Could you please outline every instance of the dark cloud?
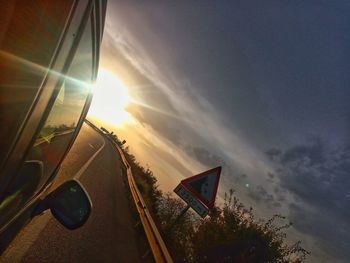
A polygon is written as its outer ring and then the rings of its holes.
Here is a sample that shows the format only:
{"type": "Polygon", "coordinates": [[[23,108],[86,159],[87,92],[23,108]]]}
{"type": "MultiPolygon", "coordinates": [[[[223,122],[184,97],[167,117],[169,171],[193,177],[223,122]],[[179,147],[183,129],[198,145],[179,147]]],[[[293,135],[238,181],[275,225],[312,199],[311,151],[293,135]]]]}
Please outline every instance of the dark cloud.
{"type": "Polygon", "coordinates": [[[205,148],[201,146],[196,146],[188,145],[183,147],[186,153],[205,166],[210,167],[222,166],[222,180],[226,180],[228,188],[234,187],[235,189],[239,185],[241,186],[246,184],[248,180],[248,176],[244,173],[242,173],[242,169],[240,169],[238,165],[236,165],[234,161],[230,160],[230,161],[226,159],[224,154],[217,153],[212,147],[211,152],[205,148]]]}
{"type": "Polygon", "coordinates": [[[272,173],[268,172],[267,175],[267,177],[266,182],[270,184],[274,184],[275,182],[275,175],[272,173]]]}
{"type": "Polygon", "coordinates": [[[274,201],[273,206],[277,208],[281,208],[282,206],[283,205],[279,202],[275,202],[274,201]]]}
{"type": "MultiPolygon", "coordinates": [[[[302,145],[293,147],[287,150],[281,155],[281,153],[279,154],[280,156],[280,161],[283,165],[287,165],[291,163],[297,162],[301,162],[305,164],[305,165],[312,166],[323,163],[324,162],[326,157],[325,156],[324,147],[322,144],[321,140],[318,138],[314,138],[312,143],[308,145],[302,145]]],[[[274,156],[277,157],[277,155],[274,156]]]]}
{"type": "Polygon", "coordinates": [[[277,200],[277,201],[282,202],[284,202],[286,199],[286,192],[287,190],[278,186],[275,186],[273,191],[275,196],[277,200]]]}
{"type": "Polygon", "coordinates": [[[339,259],[347,263],[350,256],[349,248],[350,240],[350,224],[346,221],[339,220],[338,215],[324,209],[306,209],[302,205],[293,203],[289,206],[290,212],[289,218],[293,222],[293,226],[301,232],[313,236],[316,240],[317,245],[323,250],[339,259]]]}
{"type": "Polygon", "coordinates": [[[193,85],[195,94],[201,94],[210,101],[225,118],[226,122],[240,131],[243,136],[259,144],[279,143],[290,134],[299,134],[315,130],[338,141],[348,137],[350,121],[350,110],[348,100],[350,95],[348,70],[349,66],[349,6],[347,1],[309,1],[301,3],[297,1],[230,1],[223,3],[219,1],[209,5],[186,1],[178,1],[172,5],[164,4],[118,3],[113,2],[113,16],[132,32],[162,71],[172,72],[175,79],[189,79],[193,85]]]}
{"type": "Polygon", "coordinates": [[[263,186],[259,185],[254,188],[251,188],[249,191],[248,195],[253,199],[258,202],[263,202],[267,204],[270,204],[274,202],[274,196],[266,191],[266,190],[263,186]]]}
{"type": "Polygon", "coordinates": [[[295,223],[295,227],[302,232],[310,234],[318,239],[318,242],[324,246],[329,248],[329,253],[350,258],[350,251],[348,250],[350,242],[350,194],[350,146],[336,149],[330,149],[319,139],[311,140],[309,144],[296,146],[284,151],[280,150],[279,154],[274,156],[275,163],[278,167],[278,174],[281,184],[281,188],[277,187],[273,190],[278,196],[284,189],[293,194],[299,204],[290,204],[290,214],[291,220],[295,223]]]}
{"type": "Polygon", "coordinates": [[[158,112],[140,105],[134,105],[129,106],[127,110],[131,114],[143,125],[148,125],[153,128],[156,132],[173,143],[176,144],[182,144],[181,137],[183,130],[184,132],[184,127],[179,127],[178,123],[174,122],[173,119],[158,112]]]}
{"type": "Polygon", "coordinates": [[[269,157],[269,159],[273,160],[281,155],[282,151],[280,149],[274,148],[272,148],[268,150],[264,153],[269,157]]]}
{"type": "Polygon", "coordinates": [[[272,179],[276,178],[274,177],[276,176],[272,173],[268,173],[267,176],[272,179]]]}
{"type": "Polygon", "coordinates": [[[210,152],[204,148],[202,147],[194,146],[196,147],[192,147],[192,151],[193,155],[198,161],[207,166],[215,166],[224,165],[225,163],[225,162],[222,158],[217,155],[210,152]]]}
{"type": "Polygon", "coordinates": [[[246,180],[247,179],[247,175],[245,174],[241,174],[238,176],[239,180],[246,180]]]}

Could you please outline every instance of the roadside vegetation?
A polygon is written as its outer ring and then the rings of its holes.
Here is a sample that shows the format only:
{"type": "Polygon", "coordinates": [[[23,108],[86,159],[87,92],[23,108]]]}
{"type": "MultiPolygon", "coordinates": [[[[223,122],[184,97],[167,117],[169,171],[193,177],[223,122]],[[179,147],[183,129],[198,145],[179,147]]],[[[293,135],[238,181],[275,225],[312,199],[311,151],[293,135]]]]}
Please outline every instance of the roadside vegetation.
{"type": "Polygon", "coordinates": [[[234,190],[230,190],[225,196],[225,201],[222,207],[215,206],[206,218],[202,219],[190,210],[174,224],[173,223],[185,206],[184,202],[170,193],[164,193],[158,189],[157,180],[152,171],[148,168],[143,167],[130,152],[128,147],[123,147],[122,143],[116,138],[117,142],[121,147],[130,165],[138,187],[162,235],[175,262],[203,263],[210,262],[237,262],[241,263],[256,262],[279,262],[283,263],[292,262],[305,262],[306,258],[310,253],[303,248],[300,241],[290,245],[284,231],[293,224],[286,222],[286,218],[280,215],[275,215],[267,220],[254,218],[253,208],[246,208],[234,194],[234,190]]]}

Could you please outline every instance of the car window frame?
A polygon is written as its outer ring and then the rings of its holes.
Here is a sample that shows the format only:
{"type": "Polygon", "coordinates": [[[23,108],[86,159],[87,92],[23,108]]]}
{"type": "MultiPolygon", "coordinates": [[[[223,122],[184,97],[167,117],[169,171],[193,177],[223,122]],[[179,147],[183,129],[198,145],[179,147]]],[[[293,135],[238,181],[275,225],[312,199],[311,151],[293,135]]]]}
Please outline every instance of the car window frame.
{"type": "MultiPolygon", "coordinates": [[[[3,198],[6,189],[10,184],[15,174],[23,162],[28,152],[33,145],[37,136],[49,113],[58,94],[60,85],[63,83],[63,76],[51,72],[67,72],[79,43],[80,38],[87,25],[88,21],[91,15],[92,51],[92,71],[93,81],[95,81],[97,76],[100,39],[100,35],[98,35],[97,25],[99,25],[100,14],[95,1],[89,0],[76,1],[62,37],[57,48],[58,52],[53,59],[53,64],[44,80],[36,99],[28,116],[19,134],[18,138],[1,172],[0,179],[0,198],[3,198]],[[52,88],[43,89],[45,85],[52,88]]],[[[33,203],[48,190],[61,164],[76,138],[85,118],[92,99],[91,91],[87,98],[72,138],[66,151],[60,160],[56,168],[49,178],[42,190],[30,199],[7,224],[0,226],[0,233],[24,210],[33,203]]]]}

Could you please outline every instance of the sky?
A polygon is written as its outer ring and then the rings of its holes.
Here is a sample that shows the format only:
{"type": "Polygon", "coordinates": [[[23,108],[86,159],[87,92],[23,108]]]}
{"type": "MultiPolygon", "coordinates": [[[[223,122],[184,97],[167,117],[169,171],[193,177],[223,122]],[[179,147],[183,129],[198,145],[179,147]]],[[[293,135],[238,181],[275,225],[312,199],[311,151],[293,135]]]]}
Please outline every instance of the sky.
{"type": "Polygon", "coordinates": [[[115,95],[106,90],[96,91],[89,117],[115,131],[120,138],[126,139],[131,150],[141,163],[153,170],[162,191],[172,191],[181,180],[219,165],[223,167],[218,195],[221,200],[225,192],[233,188],[237,196],[247,207],[252,206],[258,216],[266,219],[279,212],[294,223],[288,234],[290,240],[302,240],[305,248],[312,252],[308,262],[346,262],[350,255],[350,106],[348,102],[350,98],[350,2],[346,1],[256,1],[181,1],[173,2],[109,1],[100,64],[100,83],[108,84],[106,70],[113,75],[108,83],[114,83],[115,95]]]}

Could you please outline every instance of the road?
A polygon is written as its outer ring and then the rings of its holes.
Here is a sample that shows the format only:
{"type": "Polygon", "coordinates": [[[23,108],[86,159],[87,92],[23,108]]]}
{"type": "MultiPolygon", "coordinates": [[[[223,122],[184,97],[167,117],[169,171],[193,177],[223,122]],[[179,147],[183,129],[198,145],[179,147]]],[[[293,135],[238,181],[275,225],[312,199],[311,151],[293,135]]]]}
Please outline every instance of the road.
{"type": "Polygon", "coordinates": [[[88,125],[84,124],[73,146],[62,165],[55,183],[57,185],[66,180],[74,177],[79,179],[86,188],[93,202],[93,208],[91,216],[85,225],[79,229],[73,231],[67,230],[54,219],[49,211],[33,219],[19,234],[0,258],[0,262],[140,262],[138,247],[138,234],[134,227],[135,222],[132,217],[126,193],[126,187],[123,182],[120,157],[117,151],[111,143],[88,125]]]}

